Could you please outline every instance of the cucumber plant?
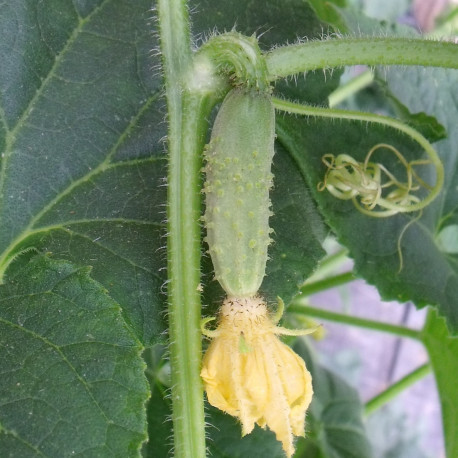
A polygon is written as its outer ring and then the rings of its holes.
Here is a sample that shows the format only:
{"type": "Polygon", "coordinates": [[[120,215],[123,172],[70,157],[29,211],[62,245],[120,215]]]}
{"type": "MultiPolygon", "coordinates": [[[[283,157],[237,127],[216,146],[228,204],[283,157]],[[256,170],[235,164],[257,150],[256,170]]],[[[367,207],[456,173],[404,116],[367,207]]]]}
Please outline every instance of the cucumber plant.
{"type": "MultiPolygon", "coordinates": [[[[222,179],[215,179],[213,167],[217,162],[212,155],[217,151],[219,141],[223,142],[220,152],[224,155],[234,154],[229,146],[241,141],[240,152],[249,158],[252,153],[252,138],[246,139],[245,125],[252,126],[257,122],[251,118],[241,129],[239,124],[245,111],[246,93],[235,109],[232,103],[236,94],[240,95],[240,87],[251,87],[259,75],[265,76],[271,81],[303,71],[324,67],[339,66],[356,62],[352,52],[358,55],[358,62],[372,63],[407,63],[414,53],[418,42],[414,41],[391,39],[384,40],[371,38],[367,42],[351,39],[344,46],[355,46],[350,53],[339,53],[341,41],[336,41],[336,48],[327,40],[315,51],[316,43],[306,43],[272,50],[263,57],[253,41],[234,32],[210,38],[198,55],[200,63],[208,56],[206,76],[210,79],[226,77],[226,82],[219,80],[221,86],[237,86],[224,103],[216,120],[210,144],[207,150],[207,180],[204,187],[207,197],[207,209],[205,218],[208,234],[209,249],[214,265],[216,277],[229,295],[236,295],[241,292],[244,299],[256,292],[260,282],[259,271],[251,265],[252,260],[245,259],[247,249],[257,245],[257,238],[245,238],[245,234],[252,228],[256,230],[258,225],[246,226],[246,214],[239,219],[237,189],[235,182],[244,175],[237,172],[222,179]],[[225,221],[232,215],[233,221],[228,225],[225,221]],[[249,286],[243,285],[240,276],[248,282],[249,286]],[[225,117],[230,112],[237,113],[232,117],[225,117]],[[328,46],[333,57],[328,58],[328,46]],[[221,119],[225,119],[225,125],[221,128],[221,119]],[[372,52],[365,53],[369,46],[372,52]],[[232,137],[226,141],[226,135],[232,137]]],[[[241,419],[243,433],[251,432],[255,421],[262,426],[269,425],[265,411],[253,413],[255,406],[246,391],[263,391],[259,376],[244,377],[241,368],[249,365],[248,354],[258,354],[251,341],[247,342],[246,334],[251,328],[241,324],[237,326],[235,317],[238,313],[240,323],[245,323],[244,317],[252,307],[250,302],[229,299],[223,305],[218,328],[210,332],[203,326],[203,333],[214,339],[209,348],[203,364],[202,374],[210,403],[241,419]],[[255,384],[250,388],[249,380],[255,384]]],[[[392,216],[397,213],[422,209],[436,198],[443,185],[443,166],[427,140],[419,132],[395,120],[369,114],[348,112],[342,113],[337,110],[316,109],[277,99],[274,107],[293,113],[311,116],[340,118],[398,127],[428,152],[429,160],[416,159],[408,160],[397,154],[407,174],[407,186],[393,175],[388,166],[382,165],[375,168],[371,178],[375,183],[376,199],[358,210],[370,211],[377,204],[382,204],[382,216],[392,216]],[[430,178],[422,178],[414,165],[433,165],[433,173],[426,171],[430,178]],[[382,190],[388,185],[382,180],[380,169],[389,177],[388,186],[394,185],[398,188],[382,196],[382,190]],[[412,184],[412,176],[429,191],[428,196],[410,194],[419,189],[417,183],[412,184]]],[[[302,159],[298,160],[294,135],[280,128],[279,135],[294,153],[296,161],[304,163],[302,159]]],[[[271,424],[271,428],[282,442],[288,457],[293,451],[291,439],[286,442],[280,430],[271,424]]],[[[305,173],[315,184],[324,179],[316,180],[316,172],[323,168],[306,164],[305,173]]],[[[364,166],[356,165],[352,170],[363,171],[358,177],[365,180],[369,160],[360,162],[364,166]]],[[[183,429],[178,415],[175,424],[175,443],[182,443],[179,437],[183,429]]],[[[175,74],[177,70],[165,55],[166,74],[175,74]]],[[[179,393],[178,381],[182,368],[176,365],[174,390],[179,393]]],[[[263,216],[269,207],[265,200],[258,213],[263,216]]],[[[260,115],[260,132],[268,131],[260,115]]],[[[170,91],[173,86],[173,80],[166,80],[170,91]]],[[[291,424],[283,418],[282,424],[290,428],[291,424]]],[[[196,99],[208,95],[195,92],[196,99]]],[[[200,146],[196,143],[195,155],[199,155],[200,146]]],[[[231,161],[229,171],[238,166],[231,161]]],[[[264,171],[265,180],[269,180],[269,172],[264,171]]],[[[173,324],[170,332],[179,332],[173,324]]],[[[450,46],[452,53],[456,52],[455,46],[450,46]]],[[[175,312],[172,301],[170,312],[175,312]]],[[[173,16],[169,9],[164,7],[165,11],[173,16]]],[[[169,281],[175,281],[173,272],[169,281]]],[[[259,138],[255,131],[253,140],[259,138]]],[[[265,398],[260,403],[267,405],[265,398]]],[[[190,65],[191,73],[196,69],[190,65]]],[[[427,65],[435,65],[430,60],[427,65]]],[[[174,179],[171,171],[169,179],[174,179]]],[[[256,197],[252,202],[259,203],[256,197]]],[[[168,45],[165,41],[164,52],[168,45]]],[[[390,144],[389,148],[398,149],[390,144]]],[[[415,64],[421,63],[417,58],[415,64]]]]}

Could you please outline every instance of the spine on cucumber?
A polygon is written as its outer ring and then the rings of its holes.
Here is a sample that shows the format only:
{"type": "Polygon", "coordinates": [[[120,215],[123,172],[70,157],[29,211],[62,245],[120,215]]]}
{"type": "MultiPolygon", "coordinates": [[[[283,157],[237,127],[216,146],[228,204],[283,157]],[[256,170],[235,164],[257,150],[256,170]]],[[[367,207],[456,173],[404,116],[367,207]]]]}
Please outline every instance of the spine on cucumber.
{"type": "Polygon", "coordinates": [[[274,152],[275,124],[275,114],[269,93],[250,89],[237,88],[232,90],[225,98],[214,123],[210,142],[206,150],[206,178],[204,189],[206,196],[206,212],[204,218],[207,230],[207,240],[215,271],[215,276],[229,296],[243,297],[256,295],[264,277],[270,240],[269,217],[271,213],[270,208],[269,191],[272,185],[271,165],[274,152]]]}

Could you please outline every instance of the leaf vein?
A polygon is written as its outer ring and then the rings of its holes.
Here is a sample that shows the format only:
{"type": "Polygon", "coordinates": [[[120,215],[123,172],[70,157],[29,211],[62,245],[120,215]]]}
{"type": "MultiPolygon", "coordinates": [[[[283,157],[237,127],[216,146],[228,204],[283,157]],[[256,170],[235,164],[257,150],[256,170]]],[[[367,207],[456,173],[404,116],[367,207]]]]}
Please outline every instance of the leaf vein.
{"type": "MultiPolygon", "coordinates": [[[[4,324],[31,336],[35,339],[41,341],[45,345],[53,349],[60,356],[62,360],[73,373],[78,381],[84,388],[87,393],[93,404],[99,411],[103,417],[108,424],[110,421],[96,399],[91,391],[89,384],[80,375],[76,369],[66,357],[64,353],[61,350],[59,346],[53,343],[44,337],[31,330],[7,320],[0,317],[0,323],[4,324]]],[[[67,298],[63,298],[67,301],[74,304],[74,303],[67,298]]],[[[63,297],[55,293],[53,293],[60,297],[63,297]]],[[[55,284],[60,283],[61,280],[55,284]]]]}
{"type": "Polygon", "coordinates": [[[92,170],[87,174],[79,179],[72,182],[66,189],[53,199],[31,220],[29,224],[10,244],[4,251],[3,255],[0,258],[0,279],[7,265],[5,267],[5,261],[9,258],[10,254],[18,244],[25,240],[28,236],[37,232],[43,232],[43,229],[36,230],[34,226],[41,218],[64,198],[71,193],[74,189],[90,180],[93,177],[110,169],[127,166],[133,166],[138,164],[153,163],[159,161],[165,161],[165,158],[161,156],[151,156],[147,158],[136,159],[107,164],[104,164],[92,170]]]}
{"type": "Polygon", "coordinates": [[[32,450],[40,456],[44,457],[47,455],[45,455],[37,448],[32,444],[20,436],[14,431],[7,428],[5,428],[3,424],[0,424],[0,435],[2,434],[9,435],[13,437],[24,445],[31,449],[32,450]]]}
{"type": "Polygon", "coordinates": [[[55,73],[63,57],[74,42],[84,26],[104,5],[111,0],[103,0],[103,2],[96,8],[84,19],[80,19],[78,24],[70,35],[62,49],[55,57],[54,62],[47,75],[42,81],[40,86],[25,108],[22,114],[17,121],[15,126],[7,132],[5,154],[0,164],[0,206],[2,205],[3,197],[3,190],[6,173],[8,159],[10,156],[11,148],[19,130],[25,124],[25,120],[51,80],[55,73]]]}

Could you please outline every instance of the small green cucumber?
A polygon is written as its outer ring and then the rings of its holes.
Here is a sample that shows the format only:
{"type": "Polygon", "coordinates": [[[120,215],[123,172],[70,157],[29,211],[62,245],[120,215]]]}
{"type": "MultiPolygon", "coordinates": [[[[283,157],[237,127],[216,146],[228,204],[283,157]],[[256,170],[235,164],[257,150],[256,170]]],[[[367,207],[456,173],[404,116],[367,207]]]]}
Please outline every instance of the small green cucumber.
{"type": "Polygon", "coordinates": [[[204,186],[206,197],[206,209],[204,220],[206,225],[209,250],[215,271],[215,276],[229,296],[241,297],[252,296],[256,294],[264,278],[270,240],[269,216],[271,215],[269,193],[272,183],[271,165],[274,152],[275,126],[275,112],[269,93],[249,89],[235,88],[226,96],[218,113],[213,128],[210,142],[206,149],[205,155],[206,163],[205,167],[206,179],[204,186]]]}

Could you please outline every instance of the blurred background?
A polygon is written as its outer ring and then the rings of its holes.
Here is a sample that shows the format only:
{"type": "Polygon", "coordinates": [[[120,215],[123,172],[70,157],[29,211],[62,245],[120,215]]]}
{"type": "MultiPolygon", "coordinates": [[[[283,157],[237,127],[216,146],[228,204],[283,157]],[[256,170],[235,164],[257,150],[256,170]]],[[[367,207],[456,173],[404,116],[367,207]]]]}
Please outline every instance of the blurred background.
{"type": "Polygon", "coordinates": [[[420,33],[427,34],[436,33],[443,36],[449,36],[455,34],[458,26],[458,11],[457,13],[458,0],[348,0],[348,3],[352,4],[361,8],[367,16],[382,20],[393,22],[397,22],[409,25],[417,29],[420,33]]]}
{"type": "MultiPolygon", "coordinates": [[[[349,384],[357,389],[364,403],[370,400],[394,383],[424,364],[428,362],[428,356],[422,344],[414,340],[386,333],[316,318],[316,322],[323,323],[324,337],[312,343],[317,352],[321,363],[346,380],[349,384]]],[[[446,457],[442,429],[440,404],[433,374],[429,373],[386,404],[368,416],[366,426],[376,458],[437,458],[446,457]]],[[[307,304],[322,309],[421,330],[427,310],[418,310],[410,303],[402,305],[397,302],[382,302],[376,289],[363,280],[357,279],[333,289],[307,297],[307,304]]],[[[352,263],[348,258],[342,260],[336,274],[347,272],[352,269],[352,263]]],[[[329,238],[327,245],[331,253],[339,249],[335,242],[329,238]]]]}

